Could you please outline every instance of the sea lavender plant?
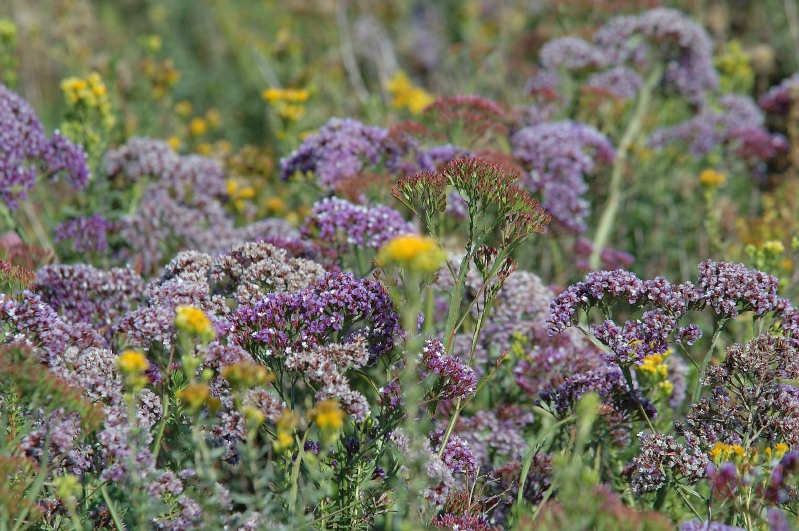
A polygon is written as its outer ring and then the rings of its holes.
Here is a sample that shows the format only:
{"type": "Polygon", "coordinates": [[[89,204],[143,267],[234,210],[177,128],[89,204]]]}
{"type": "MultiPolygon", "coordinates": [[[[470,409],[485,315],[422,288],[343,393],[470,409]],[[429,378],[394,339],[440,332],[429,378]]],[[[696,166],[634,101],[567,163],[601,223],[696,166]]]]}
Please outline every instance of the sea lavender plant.
{"type": "Polygon", "coordinates": [[[195,155],[177,156],[166,143],[148,139],[134,138],[121,148],[106,154],[106,166],[109,179],[135,183],[142,180],[142,197],[133,213],[119,221],[120,233],[127,246],[122,256],[136,263],[138,269],[149,274],[155,273],[167,255],[166,249],[176,252],[187,248],[210,253],[222,253],[237,243],[270,236],[296,236],[296,230],[283,220],[266,219],[242,228],[235,227],[234,220],[225,213],[222,202],[227,198],[226,184],[222,170],[213,160],[195,155]]]}
{"type": "Polygon", "coordinates": [[[586,231],[585,219],[589,212],[589,204],[583,197],[588,188],[585,182],[585,176],[593,174],[600,165],[609,164],[615,156],[615,151],[609,139],[591,126],[567,121],[554,123],[546,123],[521,129],[511,137],[514,154],[529,172],[524,181],[527,187],[541,195],[542,205],[553,217],[556,222],[570,232],[580,234],[586,231]]]}
{"type": "Polygon", "coordinates": [[[94,214],[94,215],[76,218],[61,224],[55,228],[54,241],[73,240],[73,248],[76,254],[89,253],[102,253],[109,249],[109,244],[107,239],[109,232],[113,232],[114,224],[100,214],[94,214]]]}
{"type": "Polygon", "coordinates": [[[306,219],[301,229],[302,235],[306,238],[318,241],[321,247],[328,248],[343,259],[351,254],[355,256],[354,267],[360,276],[365,276],[371,268],[371,262],[375,252],[395,236],[416,233],[416,229],[402,218],[399,212],[382,205],[356,205],[342,199],[328,198],[314,204],[311,215],[306,219]]]}
{"type": "Polygon", "coordinates": [[[49,139],[40,121],[32,107],[19,95],[0,83],[0,120],[3,124],[2,136],[0,136],[0,194],[9,209],[15,210],[20,202],[34,186],[38,175],[44,175],[53,179],[63,177],[74,189],[80,189],[88,185],[89,173],[84,152],[56,131],[49,139]]]}
{"type": "Polygon", "coordinates": [[[686,15],[676,10],[659,7],[636,15],[615,17],[594,33],[594,42],[609,58],[609,63],[617,65],[629,65],[639,71],[649,72],[658,64],[667,65],[662,77],[665,83],[684,95],[691,101],[697,103],[703,100],[706,92],[715,89],[718,84],[718,77],[713,64],[713,44],[705,30],[686,15]]]}
{"type": "Polygon", "coordinates": [[[386,154],[385,143],[388,133],[385,129],[365,125],[353,119],[341,119],[333,118],[322,127],[319,132],[306,138],[301,146],[290,155],[281,160],[281,178],[286,179],[298,173],[303,174],[312,172],[322,188],[332,188],[341,180],[355,175],[365,170],[379,165],[385,161],[386,154]]]}

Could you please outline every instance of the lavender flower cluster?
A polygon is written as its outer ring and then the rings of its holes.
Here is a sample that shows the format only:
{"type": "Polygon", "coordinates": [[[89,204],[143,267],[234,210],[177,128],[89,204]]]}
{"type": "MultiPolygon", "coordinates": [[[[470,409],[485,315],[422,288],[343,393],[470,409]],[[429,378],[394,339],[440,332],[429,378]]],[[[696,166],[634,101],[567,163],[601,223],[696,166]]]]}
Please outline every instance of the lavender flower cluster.
{"type": "Polygon", "coordinates": [[[63,319],[69,323],[83,323],[99,329],[111,326],[136,303],[144,288],[144,281],[133,270],[125,268],[116,268],[106,271],[82,264],[68,265],[59,264],[44,267],[37,271],[34,289],[48,305],[60,313],[63,319]]]}
{"type": "Polygon", "coordinates": [[[45,135],[44,129],[34,110],[24,99],[0,83],[0,121],[3,125],[0,131],[0,196],[10,209],[16,209],[20,200],[24,200],[28,192],[34,188],[37,176],[41,172],[54,180],[61,176],[75,189],[83,189],[89,182],[89,172],[85,154],[80,147],[72,143],[57,131],[49,138],[45,135]]]}
{"type": "Polygon", "coordinates": [[[477,378],[473,369],[467,365],[457,356],[446,355],[444,347],[440,340],[433,338],[425,341],[422,351],[422,355],[419,368],[420,376],[435,375],[436,379],[432,392],[434,396],[444,400],[459,399],[466,399],[472,396],[476,390],[477,378]]]}
{"type": "Polygon", "coordinates": [[[599,165],[611,163],[615,155],[615,151],[609,139],[594,128],[585,124],[566,122],[548,123],[522,128],[511,136],[511,142],[514,155],[529,171],[525,183],[532,191],[541,193],[542,205],[560,225],[570,232],[581,234],[587,229],[585,219],[589,212],[589,202],[582,197],[588,191],[584,176],[593,174],[599,165]]]}
{"type": "Polygon", "coordinates": [[[387,130],[377,127],[367,126],[356,120],[332,118],[317,133],[306,138],[302,145],[289,156],[281,160],[281,178],[287,179],[296,173],[306,173],[313,172],[321,185],[327,188],[333,188],[339,181],[356,175],[366,168],[376,166],[383,162],[386,154],[383,148],[388,134],[387,130]]]}
{"type": "Polygon", "coordinates": [[[143,195],[134,214],[120,220],[120,234],[129,246],[123,257],[135,262],[146,273],[155,273],[167,255],[166,246],[173,252],[189,249],[212,253],[221,253],[238,243],[271,236],[295,237],[298,232],[283,219],[265,219],[242,228],[236,228],[234,219],[226,214],[222,203],[227,200],[225,177],[220,167],[213,160],[195,155],[177,156],[165,142],[141,138],[132,138],[124,147],[106,154],[106,168],[110,179],[135,182],[148,178],[143,195]]]}
{"type": "Polygon", "coordinates": [[[283,357],[294,352],[315,349],[329,342],[347,340],[347,335],[355,333],[365,338],[369,345],[370,365],[381,355],[389,352],[402,334],[399,319],[386,289],[378,282],[368,279],[357,279],[351,274],[327,273],[309,287],[297,293],[276,293],[268,294],[250,306],[241,306],[231,318],[230,337],[234,343],[258,352],[264,360],[283,357]],[[365,321],[365,327],[356,333],[352,326],[359,321],[365,321]]]}
{"type": "MultiPolygon", "coordinates": [[[[557,333],[577,323],[578,311],[587,311],[594,307],[607,310],[620,301],[626,302],[635,310],[651,304],[655,309],[644,312],[641,319],[628,321],[621,327],[610,321],[591,326],[591,333],[611,349],[610,361],[622,364],[640,363],[647,355],[665,352],[672,333],[675,341],[693,344],[701,335],[701,331],[693,324],[683,327],[679,326],[679,320],[689,311],[700,310],[710,305],[721,318],[735,317],[741,311],[753,311],[758,318],[769,312],[778,312],[784,316],[794,315],[789,303],[777,296],[778,280],[771,275],[748,269],[744,265],[706,260],[700,264],[697,286],[689,282],[672,286],[663,276],[643,282],[632,273],[622,270],[589,273],[584,281],[571,286],[552,302],[548,321],[550,333],[557,333]]],[[[783,328],[790,331],[789,319],[784,319],[783,328]]]]}
{"type": "Polygon", "coordinates": [[[322,200],[314,204],[311,215],[306,219],[301,229],[302,235],[309,239],[317,240],[322,246],[331,248],[340,256],[355,247],[377,250],[394,237],[417,232],[414,226],[403,219],[399,212],[384,205],[357,205],[345,200],[334,197],[322,200]]]}
{"type": "Polygon", "coordinates": [[[648,142],[654,147],[662,147],[670,143],[679,142],[688,144],[692,154],[697,157],[705,156],[718,146],[730,146],[736,150],[736,154],[753,165],[771,158],[778,152],[786,151],[788,147],[787,141],[782,135],[769,133],[765,128],[763,114],[750,97],[730,94],[721,96],[718,101],[718,111],[705,102],[701,111],[689,120],[674,126],[655,131],[648,142]]]}
{"type": "Polygon", "coordinates": [[[109,233],[114,230],[114,224],[100,214],[95,214],[90,216],[76,218],[61,224],[57,226],[54,232],[54,241],[57,242],[64,240],[73,240],[73,247],[76,253],[101,253],[107,250],[109,246],[107,237],[109,233]]]}
{"type": "Polygon", "coordinates": [[[368,126],[356,120],[332,118],[317,133],[306,138],[299,148],[281,160],[281,178],[285,180],[296,174],[313,174],[317,182],[325,189],[332,190],[358,175],[382,167],[391,174],[402,176],[427,171],[433,171],[450,160],[469,154],[467,150],[450,144],[439,145],[423,150],[412,131],[399,128],[388,130],[374,126],[368,126]]]}
{"type": "Polygon", "coordinates": [[[718,87],[718,76],[713,64],[713,43],[706,31],[684,14],[676,10],[658,7],[635,16],[620,16],[612,19],[594,34],[594,43],[607,55],[609,64],[620,65],[630,64],[638,70],[651,69],[656,61],[665,64],[664,81],[693,102],[697,103],[703,100],[706,92],[718,87]]]}
{"type": "Polygon", "coordinates": [[[783,116],[787,115],[792,105],[797,105],[796,95],[799,88],[799,74],[796,74],[784,80],[778,85],[769,89],[766,93],[762,95],[758,101],[759,106],[766,112],[783,116]]]}

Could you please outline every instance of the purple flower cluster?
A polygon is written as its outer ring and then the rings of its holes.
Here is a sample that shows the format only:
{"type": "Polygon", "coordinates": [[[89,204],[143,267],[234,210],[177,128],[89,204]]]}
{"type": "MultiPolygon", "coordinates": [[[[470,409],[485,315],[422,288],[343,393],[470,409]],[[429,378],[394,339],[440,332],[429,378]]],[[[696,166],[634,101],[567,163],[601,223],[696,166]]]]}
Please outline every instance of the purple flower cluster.
{"type": "Polygon", "coordinates": [[[315,396],[315,400],[337,399],[346,413],[356,422],[364,422],[370,414],[370,406],[365,396],[358,391],[352,389],[348,379],[343,373],[350,368],[356,369],[366,366],[369,362],[370,356],[365,339],[357,334],[351,342],[344,344],[333,344],[306,351],[287,353],[284,364],[287,369],[300,373],[307,380],[321,385],[315,396]]]}
{"type": "Polygon", "coordinates": [[[702,290],[702,294],[718,315],[729,317],[736,317],[739,311],[737,307],[741,305],[741,311],[752,311],[759,317],[778,308],[779,298],[777,294],[779,287],[779,280],[771,275],[759,271],[747,269],[743,264],[735,264],[705,260],[699,266],[698,287],[702,290]]]}
{"type": "Polygon", "coordinates": [[[440,340],[433,338],[425,341],[422,351],[422,356],[419,369],[422,376],[435,375],[437,379],[433,389],[434,396],[443,399],[465,399],[473,395],[476,389],[477,378],[473,369],[467,365],[458,356],[449,356],[445,354],[444,347],[440,340]]]}
{"type": "Polygon", "coordinates": [[[354,176],[368,168],[377,166],[384,161],[386,155],[384,146],[388,133],[385,129],[365,125],[357,120],[332,118],[316,134],[308,136],[299,148],[285,158],[281,159],[281,178],[287,179],[296,173],[306,173],[313,172],[317,180],[323,187],[331,189],[342,180],[354,176]]]}
{"type": "Polygon", "coordinates": [[[592,127],[584,124],[567,121],[554,123],[545,123],[520,129],[511,138],[514,155],[530,171],[525,183],[532,191],[541,193],[542,205],[560,225],[570,232],[580,234],[586,231],[585,218],[589,211],[589,204],[583,197],[588,188],[583,177],[594,173],[599,165],[611,163],[615,155],[615,151],[608,138],[592,127]]]}
{"type": "MultiPolygon", "coordinates": [[[[628,253],[610,248],[603,248],[600,254],[601,265],[600,269],[605,270],[626,269],[634,262],[635,257],[628,253]]],[[[589,261],[588,260],[594,249],[593,243],[585,238],[581,237],[576,239],[573,249],[576,259],[575,263],[577,268],[582,271],[590,271],[589,261]]]]}
{"type": "MultiPolygon", "coordinates": [[[[468,443],[456,435],[451,435],[447,442],[441,457],[444,462],[450,469],[453,474],[465,474],[472,477],[478,470],[478,464],[477,459],[468,443]]],[[[434,451],[439,448],[444,434],[444,430],[438,430],[430,434],[430,441],[431,447],[434,451]]]]}
{"type": "Polygon", "coordinates": [[[620,16],[612,19],[594,34],[594,44],[608,56],[610,64],[621,65],[630,64],[638,70],[652,68],[654,62],[660,62],[666,65],[664,80],[694,103],[702,101],[706,92],[718,86],[718,76],[713,64],[713,43],[706,31],[698,24],[679,11],[665,8],[658,8],[633,16],[620,16]]]}
{"type": "Polygon", "coordinates": [[[102,253],[108,249],[107,235],[114,229],[114,224],[103,216],[98,214],[93,214],[95,215],[77,218],[61,224],[55,230],[54,239],[56,243],[63,240],[73,240],[74,244],[74,250],[78,253],[102,253]]]}
{"type": "Polygon", "coordinates": [[[83,348],[103,346],[103,341],[99,334],[85,323],[70,324],[61,319],[53,308],[46,303],[38,294],[26,290],[14,297],[0,293],[0,322],[10,326],[10,333],[8,339],[25,342],[36,347],[40,347],[43,351],[39,353],[41,359],[45,361],[61,355],[71,346],[83,348]]]}
{"type": "Polygon", "coordinates": [[[637,496],[656,491],[669,481],[676,481],[681,479],[692,483],[704,476],[709,461],[707,456],[694,441],[688,439],[685,444],[679,443],[673,436],[656,433],[639,434],[640,444],[640,454],[633,459],[633,468],[631,482],[632,490],[637,496]]]}
{"type": "Polygon", "coordinates": [[[799,379],[799,362],[788,340],[769,335],[760,335],[744,345],[735,345],[727,349],[727,356],[721,364],[709,366],[703,382],[713,389],[711,399],[704,399],[698,404],[692,404],[692,411],[678,427],[679,431],[693,434],[710,445],[718,441],[730,444],[741,444],[741,438],[750,437],[752,441],[759,437],[770,443],[781,441],[793,447],[799,443],[799,388],[778,382],[799,379]]]}
{"type": "Polygon", "coordinates": [[[592,74],[587,78],[586,83],[582,86],[583,90],[587,90],[609,95],[619,100],[633,100],[636,96],[638,92],[643,86],[643,81],[638,73],[633,69],[623,66],[616,66],[605,71],[592,74]]]}
{"type": "Polygon", "coordinates": [[[51,178],[64,177],[73,188],[80,189],[88,185],[89,175],[85,154],[81,148],[73,144],[57,131],[48,139],[44,129],[32,107],[22,98],[4,85],[0,84],[0,163],[0,196],[10,209],[16,209],[19,203],[35,185],[37,174],[42,171],[51,178]]]}
{"type": "Polygon", "coordinates": [[[231,339],[236,345],[249,346],[262,358],[282,357],[294,352],[312,350],[330,342],[335,337],[339,342],[357,331],[352,325],[360,321],[365,321],[365,327],[356,333],[367,340],[371,356],[370,364],[374,363],[379,356],[392,350],[396,340],[402,333],[398,316],[387,290],[379,283],[370,279],[357,279],[351,274],[327,273],[309,287],[297,293],[269,293],[251,306],[241,306],[232,317],[231,339]]]}
{"type": "Polygon", "coordinates": [[[550,40],[540,50],[540,62],[547,71],[556,71],[560,70],[575,71],[590,69],[600,69],[606,66],[609,60],[602,49],[578,37],[569,36],[550,40]]]}
{"type": "Polygon", "coordinates": [[[181,250],[191,249],[212,253],[221,253],[238,243],[270,236],[296,236],[296,230],[283,220],[266,219],[242,228],[235,228],[235,220],[225,212],[223,202],[227,200],[225,177],[219,165],[211,159],[194,155],[178,156],[163,142],[135,137],[121,148],[106,155],[106,168],[111,179],[136,181],[150,177],[142,198],[134,214],[120,221],[120,234],[129,247],[123,255],[137,264],[146,273],[155,273],[165,257],[181,250]]]}
{"type": "Polygon", "coordinates": [[[653,404],[641,395],[639,390],[631,393],[619,367],[607,366],[598,369],[570,376],[560,385],[555,389],[540,393],[540,402],[547,405],[560,417],[564,417],[571,413],[578,400],[590,392],[595,392],[602,400],[604,404],[613,408],[618,415],[611,415],[609,411],[603,411],[602,416],[608,416],[614,420],[628,420],[633,417],[640,417],[639,405],[650,419],[656,417],[657,412],[653,404]]]}
{"type": "Polygon", "coordinates": [[[620,327],[611,321],[591,326],[591,332],[613,351],[612,361],[624,365],[638,363],[649,354],[664,352],[668,347],[669,337],[673,332],[675,341],[693,344],[702,335],[696,325],[679,326],[679,320],[689,311],[702,309],[707,305],[712,306],[717,314],[726,317],[736,317],[739,311],[754,311],[757,317],[761,317],[767,312],[786,311],[787,302],[777,296],[779,282],[774,276],[748,269],[744,265],[707,260],[700,264],[697,286],[689,282],[672,286],[663,276],[643,282],[632,273],[623,270],[595,272],[587,275],[585,281],[574,284],[552,301],[548,320],[550,333],[557,333],[577,323],[578,310],[588,311],[595,306],[606,311],[621,300],[636,309],[649,305],[655,306],[653,310],[644,312],[640,320],[630,320],[620,327]]]}
{"type": "Polygon", "coordinates": [[[709,522],[696,520],[690,520],[680,524],[679,531],[746,531],[744,528],[731,526],[720,522],[712,521],[709,522]]]}
{"type": "Polygon", "coordinates": [[[764,116],[753,100],[747,96],[729,94],[720,97],[718,102],[719,109],[715,109],[706,103],[698,114],[689,120],[674,126],[655,131],[649,141],[651,146],[660,147],[673,142],[686,143],[694,156],[699,157],[706,155],[718,146],[731,146],[737,150],[737,154],[753,165],[760,161],[767,160],[778,152],[787,150],[787,142],[782,135],[769,133],[764,126],[764,116]]]}
{"type": "Polygon", "coordinates": [[[60,313],[63,319],[69,323],[83,323],[99,329],[112,325],[135,304],[144,287],[144,283],[140,276],[130,269],[116,268],[106,271],[82,264],[70,265],[48,265],[36,273],[35,290],[47,304],[60,313]]]}
{"type": "Polygon", "coordinates": [[[320,245],[332,248],[340,255],[345,253],[353,247],[378,249],[391,239],[399,235],[417,232],[413,225],[405,221],[398,211],[382,205],[357,205],[335,197],[322,200],[314,204],[311,215],[305,220],[301,232],[304,237],[319,241],[320,245]]]}
{"type": "Polygon", "coordinates": [[[760,97],[758,101],[759,106],[766,112],[783,116],[788,113],[792,105],[797,104],[796,93],[799,88],[799,74],[796,74],[791,77],[784,80],[778,85],[772,88],[760,97]]]}

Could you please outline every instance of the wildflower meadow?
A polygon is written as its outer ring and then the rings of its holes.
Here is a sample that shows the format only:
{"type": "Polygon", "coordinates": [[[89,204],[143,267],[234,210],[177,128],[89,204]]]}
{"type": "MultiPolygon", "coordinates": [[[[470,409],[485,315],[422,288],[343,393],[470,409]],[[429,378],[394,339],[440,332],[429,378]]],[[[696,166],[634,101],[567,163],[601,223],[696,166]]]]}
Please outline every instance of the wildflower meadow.
{"type": "Polygon", "coordinates": [[[786,531],[799,528],[799,12],[796,0],[263,0],[7,0],[0,7],[0,530],[466,530],[786,531]]]}

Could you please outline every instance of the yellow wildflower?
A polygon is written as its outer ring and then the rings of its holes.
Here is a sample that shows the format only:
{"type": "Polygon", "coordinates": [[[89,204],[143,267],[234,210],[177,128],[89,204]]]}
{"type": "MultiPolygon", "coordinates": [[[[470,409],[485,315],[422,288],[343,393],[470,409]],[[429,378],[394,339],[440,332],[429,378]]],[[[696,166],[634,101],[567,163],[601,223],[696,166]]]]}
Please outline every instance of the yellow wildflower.
{"type": "Polygon", "coordinates": [[[122,353],[117,359],[117,366],[124,374],[138,374],[142,373],[148,369],[150,365],[145,356],[141,351],[130,350],[122,353]]]}
{"type": "Polygon", "coordinates": [[[262,94],[262,98],[270,104],[273,105],[278,102],[297,103],[301,103],[307,101],[309,98],[309,91],[302,89],[289,89],[271,88],[266,90],[262,94]]]}
{"type": "Polygon", "coordinates": [[[785,250],[784,246],[781,241],[775,240],[766,241],[762,246],[763,251],[768,254],[776,256],[782,254],[785,250]]]}
{"type": "Polygon", "coordinates": [[[414,114],[418,114],[435,100],[433,96],[422,88],[414,86],[404,71],[398,70],[394,75],[387,83],[387,88],[392,96],[392,106],[396,108],[406,108],[414,114]]]}
{"type": "Polygon", "coordinates": [[[392,264],[412,270],[429,273],[434,273],[441,267],[446,260],[446,254],[436,242],[431,238],[413,234],[406,234],[394,238],[385,244],[379,251],[376,257],[375,262],[382,267],[392,264]]]}
{"type": "Polygon", "coordinates": [[[179,102],[174,106],[175,113],[182,117],[187,117],[191,114],[193,110],[193,106],[188,100],[183,100],[179,102]]]}
{"type": "Polygon", "coordinates": [[[708,187],[716,187],[722,184],[726,179],[726,175],[717,171],[710,169],[706,169],[701,172],[699,176],[700,183],[708,187]]]}
{"type": "Polygon", "coordinates": [[[219,125],[221,121],[221,116],[218,110],[214,108],[211,108],[206,111],[205,118],[209,125],[212,129],[216,129],[219,125]]]}
{"type": "Polygon", "coordinates": [[[278,214],[284,213],[287,208],[287,205],[283,199],[279,197],[271,197],[264,200],[264,205],[270,212],[278,214]]]}
{"type": "Polygon", "coordinates": [[[207,122],[202,118],[196,117],[191,120],[189,124],[189,133],[193,136],[202,136],[207,132],[208,126],[207,122]]]}
{"type": "Polygon", "coordinates": [[[120,372],[124,375],[126,384],[135,391],[144,388],[150,380],[144,373],[149,369],[150,364],[143,352],[134,350],[128,350],[119,355],[116,362],[120,372]]]}
{"type": "Polygon", "coordinates": [[[330,443],[338,439],[339,433],[343,428],[346,414],[340,407],[338,402],[334,400],[325,400],[318,403],[309,415],[314,421],[321,433],[322,442],[330,443]]]}
{"type": "Polygon", "coordinates": [[[203,143],[198,144],[196,148],[197,153],[201,155],[206,156],[210,155],[213,151],[213,148],[210,143],[205,142],[201,142],[203,143]]]}
{"type": "Polygon", "coordinates": [[[196,335],[209,342],[215,335],[211,322],[203,311],[195,307],[187,305],[180,305],[176,307],[175,323],[175,327],[181,331],[196,335]]]}
{"type": "Polygon", "coordinates": [[[203,406],[207,406],[212,413],[219,409],[221,404],[220,400],[211,396],[211,391],[208,383],[191,383],[176,394],[179,400],[189,409],[195,412],[199,411],[203,406]]]}
{"type": "Polygon", "coordinates": [[[294,441],[293,433],[299,421],[298,417],[294,412],[289,409],[284,409],[282,414],[276,425],[276,438],[273,442],[273,449],[278,452],[284,451],[291,447],[294,441]]]}
{"type": "Polygon", "coordinates": [[[340,408],[338,402],[331,400],[324,400],[316,405],[312,414],[317,426],[323,429],[339,430],[343,428],[343,421],[346,415],[340,408]]]}
{"type": "Polygon", "coordinates": [[[230,384],[232,388],[251,388],[256,386],[263,385],[274,380],[275,376],[263,365],[252,363],[243,362],[225,366],[220,370],[221,374],[230,384]]]}
{"type": "Polygon", "coordinates": [[[172,150],[176,152],[180,149],[181,142],[180,138],[176,136],[172,136],[167,139],[167,142],[172,149],[172,150]]]}

